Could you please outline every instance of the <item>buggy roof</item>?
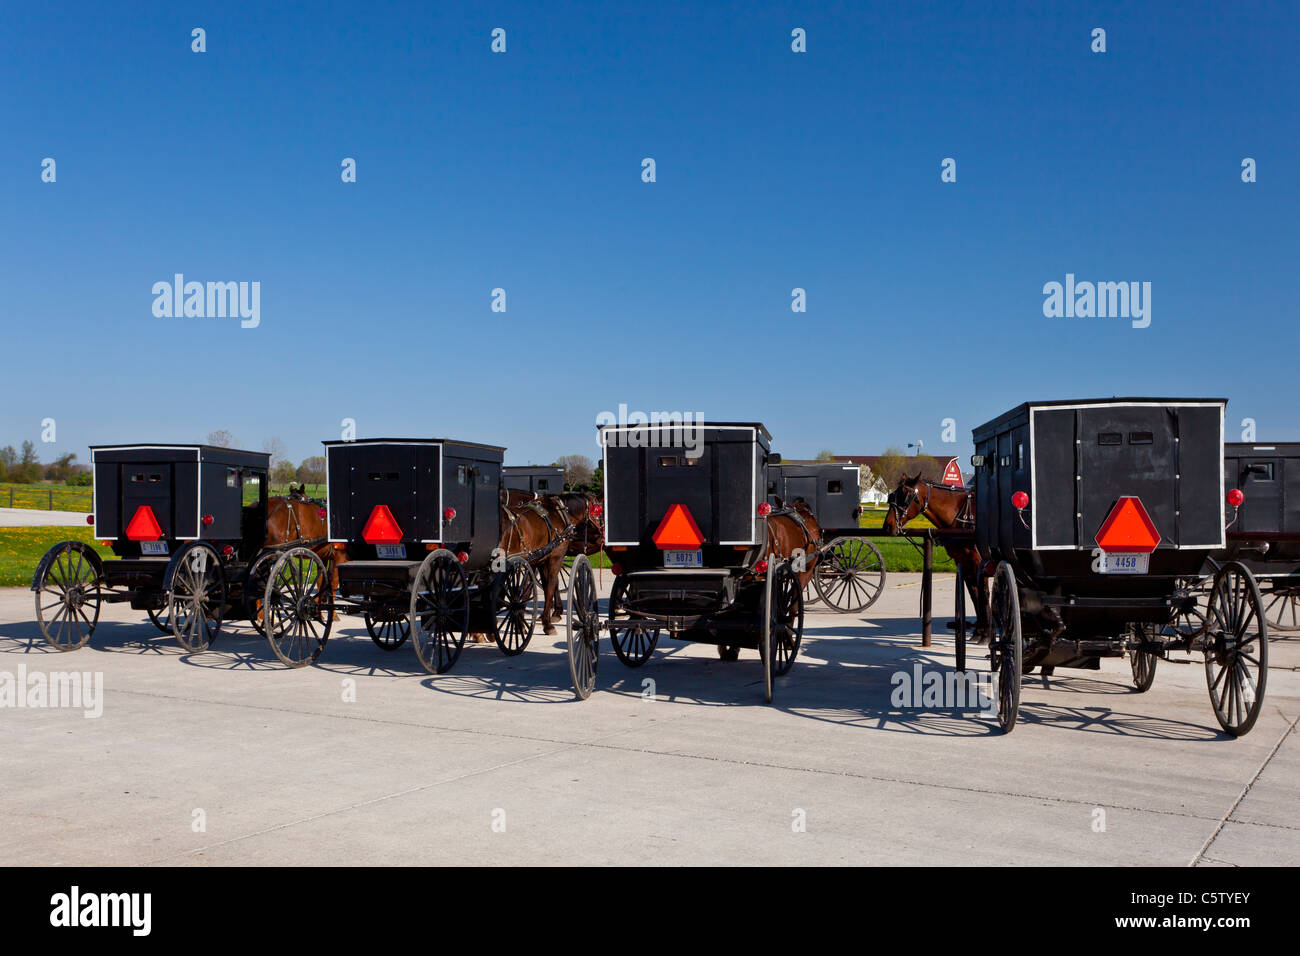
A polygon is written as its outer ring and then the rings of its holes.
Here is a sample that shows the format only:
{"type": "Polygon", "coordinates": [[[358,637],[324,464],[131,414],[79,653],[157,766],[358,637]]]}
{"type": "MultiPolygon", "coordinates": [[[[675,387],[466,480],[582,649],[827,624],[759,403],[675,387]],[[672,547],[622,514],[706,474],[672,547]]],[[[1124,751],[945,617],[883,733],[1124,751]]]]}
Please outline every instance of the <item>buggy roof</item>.
{"type": "Polygon", "coordinates": [[[417,445],[423,444],[432,445],[454,445],[489,450],[504,453],[507,447],[488,444],[445,438],[372,438],[353,440],[333,440],[321,441],[324,446],[350,446],[374,444],[417,445]]]}
{"type": "Polygon", "coordinates": [[[1025,402],[973,429],[973,436],[977,440],[999,432],[1017,420],[1027,419],[1030,409],[1054,407],[1125,405],[1150,405],[1227,404],[1227,399],[1220,398],[1158,397],[1111,397],[1087,399],[1038,401],[1025,402]]]}
{"type": "Polygon", "coordinates": [[[147,460],[141,453],[163,453],[169,460],[184,461],[210,461],[222,464],[269,468],[270,455],[266,453],[205,444],[149,443],[145,444],[89,445],[92,464],[97,460],[126,463],[147,460]]]}
{"type": "Polygon", "coordinates": [[[673,429],[694,428],[706,429],[729,428],[746,428],[755,429],[767,443],[771,443],[771,435],[763,424],[759,422],[715,421],[682,421],[678,422],[662,421],[651,423],[614,423],[597,425],[598,432],[603,432],[608,429],[620,428],[625,429],[673,429]]]}
{"type": "Polygon", "coordinates": [[[1300,442],[1282,442],[1276,443],[1245,442],[1241,443],[1225,443],[1225,454],[1229,455],[1266,456],[1289,458],[1300,458],[1300,442]]]}

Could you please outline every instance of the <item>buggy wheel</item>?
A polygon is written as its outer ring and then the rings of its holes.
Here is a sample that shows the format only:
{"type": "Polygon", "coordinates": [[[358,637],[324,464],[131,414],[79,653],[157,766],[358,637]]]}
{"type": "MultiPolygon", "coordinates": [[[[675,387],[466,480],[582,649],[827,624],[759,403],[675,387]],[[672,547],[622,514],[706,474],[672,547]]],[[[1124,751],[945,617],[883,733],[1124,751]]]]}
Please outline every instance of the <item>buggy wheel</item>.
{"type": "Polygon", "coordinates": [[[774,678],[789,672],[801,644],[803,621],[802,588],[788,562],[782,562],[770,568],[765,578],[763,632],[758,645],[764,670],[765,696],[767,702],[772,702],[774,678]]]}
{"type": "Polygon", "coordinates": [[[740,647],[732,645],[718,645],[717,647],[719,658],[724,661],[733,662],[739,659],[740,647]]]}
{"type": "Polygon", "coordinates": [[[858,613],[870,607],[878,598],[884,587],[886,571],[883,557],[875,545],[864,538],[841,537],[835,539],[820,552],[814,569],[813,580],[815,590],[829,608],[842,613],[858,613]]]}
{"type": "Polygon", "coordinates": [[[305,666],[317,660],[328,640],[334,616],[333,595],[327,566],[315,552],[305,547],[295,547],[281,553],[270,570],[263,599],[263,629],[273,652],[280,661],[292,668],[305,666]]]}
{"type": "Polygon", "coordinates": [[[960,673],[964,673],[966,669],[966,621],[965,617],[966,599],[965,586],[960,563],[956,570],[954,604],[955,608],[954,613],[955,669],[960,673]]]}
{"type": "Polygon", "coordinates": [[[1269,630],[1286,631],[1300,630],[1300,589],[1292,588],[1279,588],[1271,591],[1266,599],[1265,616],[1269,630]]]}
{"type": "Polygon", "coordinates": [[[147,609],[146,613],[151,623],[162,633],[169,635],[173,634],[170,613],[170,603],[169,601],[159,609],[147,609]]]}
{"type": "Polygon", "coordinates": [[[1225,732],[1235,737],[1244,735],[1252,728],[1262,707],[1267,675],[1267,627],[1258,586],[1249,570],[1238,562],[1232,561],[1225,564],[1216,576],[1210,595],[1204,639],[1205,668],[1210,697],[1217,719],[1225,732]]]}
{"type": "Polygon", "coordinates": [[[578,555],[573,562],[571,584],[567,602],[567,647],[572,684],[579,699],[588,699],[594,689],[598,664],[599,642],[599,610],[594,578],[590,564],[585,555],[578,555]]]}
{"type": "Polygon", "coordinates": [[[609,606],[609,634],[612,647],[618,659],[625,665],[633,668],[641,666],[648,661],[657,645],[661,629],[659,627],[647,628],[636,626],[617,627],[617,619],[620,608],[625,604],[626,594],[626,580],[621,578],[615,582],[611,591],[609,606]]]}
{"type": "MultiPolygon", "coordinates": [[[[1154,653],[1135,648],[1130,651],[1130,663],[1134,686],[1138,693],[1144,693],[1152,686],[1159,657],[1154,653]]],[[[1139,642],[1145,640],[1147,636],[1145,626],[1141,624],[1132,625],[1133,639],[1139,642]]]]}
{"type": "Polygon", "coordinates": [[[422,666],[431,674],[444,674],[455,665],[465,644],[469,626],[469,595],[465,571],[454,554],[444,548],[428,554],[419,568],[412,591],[410,609],[410,629],[416,654],[422,666]]]}
{"type": "Polygon", "coordinates": [[[249,622],[260,635],[265,636],[263,608],[266,586],[280,552],[266,551],[256,557],[247,569],[243,591],[245,613],[249,622]]]}
{"type": "Polygon", "coordinates": [[[197,543],[180,551],[174,559],[176,566],[172,574],[168,611],[173,634],[184,649],[191,654],[205,651],[218,636],[226,606],[227,588],[224,567],[215,549],[205,543],[197,543]]]}
{"type": "Polygon", "coordinates": [[[814,569],[814,573],[810,575],[808,583],[803,590],[803,599],[805,607],[820,603],[821,597],[816,588],[816,574],[814,569]]]}
{"type": "Polygon", "coordinates": [[[1023,662],[1022,630],[1017,586],[1013,570],[1008,562],[1002,561],[999,565],[991,583],[989,623],[991,631],[990,647],[993,670],[998,674],[998,721],[1004,732],[1009,733],[1014,727],[1018,716],[1023,662]]]}
{"type": "Polygon", "coordinates": [[[554,612],[558,614],[563,614],[565,610],[565,600],[570,588],[571,576],[570,566],[562,563],[560,569],[556,584],[554,612]]]}
{"type": "Polygon", "coordinates": [[[33,585],[38,626],[46,641],[60,651],[71,651],[84,646],[89,640],[96,626],[100,610],[102,582],[98,563],[87,555],[87,547],[80,542],[63,542],[53,547],[41,562],[33,585]]]}
{"type": "Polygon", "coordinates": [[[406,642],[410,633],[410,617],[399,612],[373,612],[366,610],[362,616],[369,635],[374,645],[387,652],[395,651],[406,642]]]}
{"type": "MultiPolygon", "coordinates": [[[[493,635],[502,653],[507,656],[515,656],[523,652],[531,641],[539,615],[540,605],[538,594],[540,589],[536,573],[520,557],[509,560],[507,570],[494,576],[492,587],[493,635]]],[[[546,599],[543,592],[541,600],[546,599]]]]}

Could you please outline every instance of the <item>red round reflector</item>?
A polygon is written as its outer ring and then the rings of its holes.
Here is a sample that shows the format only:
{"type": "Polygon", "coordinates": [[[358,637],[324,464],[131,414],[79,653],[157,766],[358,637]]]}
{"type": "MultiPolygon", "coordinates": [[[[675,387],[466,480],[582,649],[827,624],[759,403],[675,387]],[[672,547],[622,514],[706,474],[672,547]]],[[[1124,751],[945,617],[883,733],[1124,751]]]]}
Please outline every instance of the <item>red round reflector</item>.
{"type": "Polygon", "coordinates": [[[624,569],[622,565],[617,563],[615,563],[610,567],[615,577],[620,577],[624,574],[624,569]]]}
{"type": "Polygon", "coordinates": [[[468,561],[468,554],[463,551],[457,553],[457,558],[458,562],[463,564],[468,561]]]}
{"type": "Polygon", "coordinates": [[[318,510],[318,515],[321,520],[325,520],[327,516],[327,509],[324,507],[320,507],[318,510]]]}
{"type": "Polygon", "coordinates": [[[1028,507],[1030,500],[1028,494],[1023,491],[1016,491],[1012,497],[1012,504],[1017,510],[1022,510],[1028,507]]]}
{"type": "MultiPolygon", "coordinates": [[[[771,505],[767,502],[763,502],[758,505],[757,511],[758,515],[764,517],[768,516],[772,510],[771,505]]],[[[764,564],[764,571],[766,566],[764,564]]]]}
{"type": "Polygon", "coordinates": [[[1227,503],[1234,507],[1239,507],[1244,501],[1244,493],[1239,489],[1234,488],[1227,493],[1227,503]]]}
{"type": "Polygon", "coordinates": [[[214,517],[210,514],[203,515],[201,520],[203,525],[208,526],[212,525],[214,521],[214,517]]]}
{"type": "Polygon", "coordinates": [[[589,511],[592,516],[599,519],[603,513],[603,507],[599,504],[595,504],[590,507],[589,511]]]}
{"type": "Polygon", "coordinates": [[[234,554],[234,547],[230,545],[223,546],[222,552],[224,557],[229,558],[234,554]]]}
{"type": "Polygon", "coordinates": [[[444,511],[443,517],[445,521],[449,522],[454,520],[456,516],[456,512],[454,508],[448,506],[444,511]]]}
{"type": "Polygon", "coordinates": [[[755,566],[755,570],[757,574],[762,575],[766,574],[768,569],[768,564],[766,560],[759,560],[755,566]]]}
{"type": "Polygon", "coordinates": [[[93,526],[94,522],[94,514],[88,514],[86,518],[86,523],[93,526]]]}

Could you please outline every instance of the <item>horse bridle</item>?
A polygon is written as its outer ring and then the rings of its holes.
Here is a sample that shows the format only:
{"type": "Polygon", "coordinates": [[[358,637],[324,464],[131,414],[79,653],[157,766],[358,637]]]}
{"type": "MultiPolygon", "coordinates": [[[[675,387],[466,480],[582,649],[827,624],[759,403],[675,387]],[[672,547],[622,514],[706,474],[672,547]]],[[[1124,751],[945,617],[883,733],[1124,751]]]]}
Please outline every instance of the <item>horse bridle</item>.
{"type": "MultiPolygon", "coordinates": [[[[891,493],[889,500],[891,512],[895,512],[895,522],[900,528],[904,525],[907,513],[910,509],[911,504],[919,499],[919,486],[924,485],[926,489],[926,496],[921,508],[918,512],[918,516],[924,515],[928,509],[930,504],[931,492],[936,485],[928,479],[917,479],[916,485],[908,489],[909,494],[901,506],[895,499],[897,492],[891,493]]],[[[960,489],[967,493],[954,519],[955,524],[973,524],[973,518],[970,513],[972,508],[973,496],[967,489],[960,489]]]]}

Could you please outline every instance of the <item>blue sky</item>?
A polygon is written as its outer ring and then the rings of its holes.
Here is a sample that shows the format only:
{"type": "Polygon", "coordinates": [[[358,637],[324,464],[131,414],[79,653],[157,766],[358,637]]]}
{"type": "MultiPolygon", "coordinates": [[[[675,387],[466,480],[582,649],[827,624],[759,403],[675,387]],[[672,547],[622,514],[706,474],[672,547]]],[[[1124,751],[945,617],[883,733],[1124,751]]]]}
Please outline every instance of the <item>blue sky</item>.
{"type": "Polygon", "coordinates": [[[513,463],[595,452],[595,415],[619,406],[766,422],[782,455],[877,451],[921,438],[933,453],[968,454],[970,428],[1025,400],[1142,394],[1229,397],[1229,422],[1256,418],[1260,439],[1300,439],[1295,386],[1300,138],[1296,57],[1300,20],[1295,4],[761,4],[140,4],[117,14],[94,4],[7,5],[0,26],[0,334],[7,399],[0,410],[0,445],[38,438],[41,418],[56,418],[59,441],[42,458],[109,441],[192,441],[225,427],[249,448],[278,435],[294,460],[316,453],[349,416],[362,436],[442,435],[507,445],[513,463]],[[155,318],[151,287],[178,272],[193,280],[261,282],[261,327],[241,330],[237,319],[155,318]],[[1152,282],[1152,321],[1044,318],[1042,285],[1070,273],[1082,280],[1152,282]],[[957,419],[959,444],[940,443],[943,418],[957,419]],[[207,53],[190,52],[191,28],[207,30],[207,53]],[[342,158],[357,159],[358,182],[340,182],[342,158]],[[807,313],[790,312],[792,288],[807,289],[807,313]],[[944,157],[957,159],[957,183],[939,182],[944,157]],[[807,30],[807,54],[790,51],[792,28],[807,30]],[[507,53],[489,51],[492,28],[506,29],[507,53]],[[1106,29],[1107,53],[1089,51],[1093,27],[1106,29]],[[41,183],[40,161],[57,160],[57,183],[41,183]],[[1242,158],[1257,160],[1258,182],[1241,182],[1242,158]],[[641,182],[642,158],[656,159],[657,183],[641,182]],[[506,289],[507,313],[490,311],[495,287],[506,289]]]}

